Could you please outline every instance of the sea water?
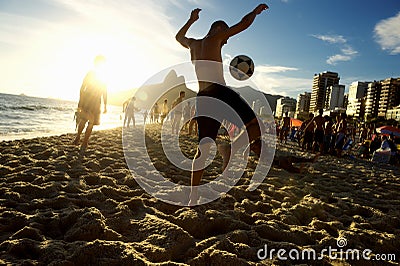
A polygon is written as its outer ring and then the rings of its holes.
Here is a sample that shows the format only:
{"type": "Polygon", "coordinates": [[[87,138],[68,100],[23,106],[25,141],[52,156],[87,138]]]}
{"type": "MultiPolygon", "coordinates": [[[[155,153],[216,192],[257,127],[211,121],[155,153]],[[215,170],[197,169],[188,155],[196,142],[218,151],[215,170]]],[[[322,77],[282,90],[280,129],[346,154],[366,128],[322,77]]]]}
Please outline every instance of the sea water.
{"type": "MultiPolygon", "coordinates": [[[[7,140],[12,140],[26,138],[31,138],[54,135],[59,135],[67,133],[72,133],[76,132],[76,126],[74,118],[75,111],[77,107],[77,102],[54,99],[33,97],[22,95],[13,95],[0,93],[0,141],[7,140]]],[[[101,124],[94,127],[94,130],[100,130],[113,128],[122,126],[124,117],[121,106],[114,106],[108,105],[106,114],[101,114],[101,124]]],[[[143,115],[139,113],[135,115],[137,125],[143,123],[143,115]]]]}

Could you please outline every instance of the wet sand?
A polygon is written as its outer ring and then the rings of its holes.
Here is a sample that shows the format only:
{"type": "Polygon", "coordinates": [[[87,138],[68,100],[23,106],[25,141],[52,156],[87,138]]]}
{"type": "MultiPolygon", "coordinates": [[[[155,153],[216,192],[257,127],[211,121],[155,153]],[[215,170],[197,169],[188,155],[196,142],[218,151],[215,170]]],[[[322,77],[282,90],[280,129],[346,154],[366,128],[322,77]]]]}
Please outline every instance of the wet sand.
{"type": "MultiPolygon", "coordinates": [[[[78,147],[70,145],[74,136],[66,135],[4,142],[0,142],[0,264],[55,265],[279,265],[397,265],[400,258],[400,172],[398,168],[373,164],[363,160],[322,156],[313,164],[307,165],[305,173],[295,174],[273,167],[264,181],[254,192],[246,191],[257,161],[251,157],[245,173],[237,185],[222,198],[207,204],[189,208],[171,205],[156,199],[145,192],[136,182],[128,168],[123,153],[121,128],[93,132],[90,145],[84,156],[80,156],[78,147]],[[318,252],[328,247],[337,248],[337,238],[345,238],[347,242],[343,249],[372,250],[372,254],[395,254],[397,261],[334,260],[325,254],[320,261],[300,260],[280,261],[275,252],[273,258],[259,259],[257,253],[267,245],[268,249],[303,250],[311,247],[318,252]]],[[[177,183],[191,184],[188,172],[171,167],[158,145],[157,126],[151,125],[147,130],[148,151],[157,169],[177,183]]],[[[278,152],[307,157],[313,156],[301,151],[291,143],[278,146],[278,152]]],[[[195,137],[183,136],[181,143],[184,153],[192,156],[195,151],[195,137]]],[[[209,168],[204,180],[211,180],[220,173],[221,160],[216,160],[209,168]]]]}

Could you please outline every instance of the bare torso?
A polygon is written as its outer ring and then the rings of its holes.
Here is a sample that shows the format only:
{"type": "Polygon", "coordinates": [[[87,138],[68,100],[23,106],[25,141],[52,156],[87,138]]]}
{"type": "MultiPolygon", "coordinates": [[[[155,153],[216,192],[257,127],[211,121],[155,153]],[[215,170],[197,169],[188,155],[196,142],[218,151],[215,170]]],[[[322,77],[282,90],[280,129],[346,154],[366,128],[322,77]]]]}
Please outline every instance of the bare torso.
{"type": "Polygon", "coordinates": [[[284,117],[282,123],[283,121],[282,126],[282,127],[287,129],[288,130],[290,126],[290,119],[291,121],[290,117],[284,117]]]}
{"type": "Polygon", "coordinates": [[[316,126],[316,130],[324,130],[325,119],[321,116],[319,115],[318,117],[317,115],[314,119],[315,124],[316,126]]]}
{"type": "Polygon", "coordinates": [[[222,62],[221,49],[224,44],[224,40],[209,35],[204,38],[197,40],[193,40],[189,45],[191,57],[191,60],[194,65],[199,84],[199,90],[201,90],[208,86],[209,82],[221,84],[226,85],[224,78],[223,71],[223,66],[222,62]]]}

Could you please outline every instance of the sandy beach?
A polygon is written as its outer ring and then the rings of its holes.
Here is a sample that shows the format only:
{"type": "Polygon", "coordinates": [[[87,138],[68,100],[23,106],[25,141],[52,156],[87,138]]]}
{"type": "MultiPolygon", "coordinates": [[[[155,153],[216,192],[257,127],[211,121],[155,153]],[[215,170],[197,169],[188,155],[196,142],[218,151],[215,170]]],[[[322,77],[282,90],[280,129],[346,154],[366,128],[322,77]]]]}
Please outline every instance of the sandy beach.
{"type": "MultiPolygon", "coordinates": [[[[295,174],[273,167],[261,185],[253,192],[247,190],[256,162],[256,158],[250,158],[245,173],[237,185],[223,197],[210,203],[193,207],[180,207],[157,200],[143,190],[136,182],[126,164],[122,144],[122,130],[119,128],[94,132],[85,155],[80,157],[78,147],[71,145],[74,135],[70,134],[25,140],[0,142],[0,264],[49,265],[291,265],[397,265],[400,260],[400,170],[394,167],[374,164],[365,160],[320,156],[316,163],[307,165],[305,173],[295,174]],[[273,257],[259,258],[260,249],[295,250],[314,249],[319,253],[329,247],[338,249],[338,238],[346,241],[343,249],[371,250],[371,255],[396,255],[395,261],[335,259],[325,253],[319,260],[294,259],[280,260],[275,252],[273,257]]],[[[176,183],[190,184],[190,173],[171,167],[158,145],[159,141],[158,127],[152,124],[147,130],[148,151],[157,169],[176,183]]],[[[278,152],[307,157],[313,156],[300,151],[295,144],[278,145],[278,152]]],[[[195,136],[183,136],[181,143],[184,153],[192,156],[195,151],[195,136]]],[[[204,180],[210,180],[219,174],[221,162],[217,160],[209,168],[204,180]]]]}

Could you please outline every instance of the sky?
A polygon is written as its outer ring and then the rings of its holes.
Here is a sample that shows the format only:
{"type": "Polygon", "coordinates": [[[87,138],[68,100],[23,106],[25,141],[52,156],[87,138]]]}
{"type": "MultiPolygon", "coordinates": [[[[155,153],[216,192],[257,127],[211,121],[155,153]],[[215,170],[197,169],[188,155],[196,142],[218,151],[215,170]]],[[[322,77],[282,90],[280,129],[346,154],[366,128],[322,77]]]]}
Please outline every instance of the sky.
{"type": "MultiPolygon", "coordinates": [[[[261,2],[249,0],[93,0],[0,0],[0,93],[6,93],[77,100],[83,78],[92,65],[95,56],[102,53],[107,59],[107,78],[110,92],[117,92],[139,87],[151,77],[164,69],[190,60],[188,50],[176,43],[175,34],[187,20],[192,9],[201,7],[200,18],[188,31],[188,37],[201,38],[206,34],[213,21],[222,19],[232,26],[261,2]]],[[[313,74],[328,71],[339,72],[340,83],[348,88],[352,82],[380,80],[391,77],[400,77],[400,0],[273,0],[265,2],[270,8],[258,16],[250,28],[230,38],[222,51],[224,63],[228,63],[235,55],[244,54],[250,56],[255,64],[255,72],[251,79],[259,89],[267,93],[284,95],[296,98],[298,94],[306,91],[311,92],[313,74]]]]}

